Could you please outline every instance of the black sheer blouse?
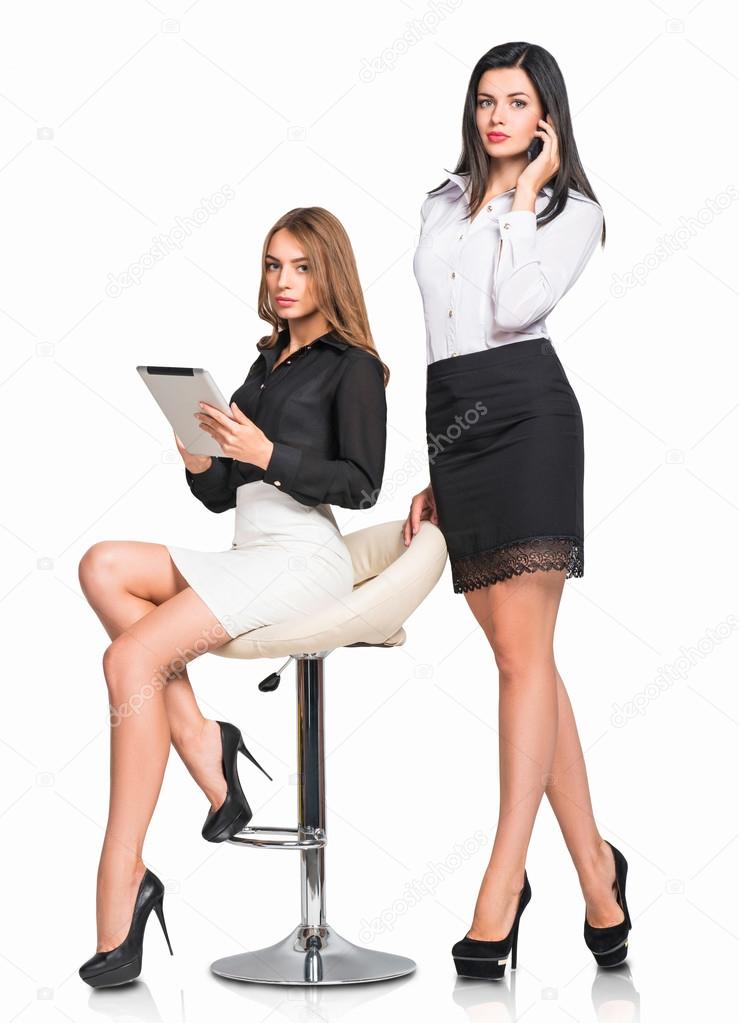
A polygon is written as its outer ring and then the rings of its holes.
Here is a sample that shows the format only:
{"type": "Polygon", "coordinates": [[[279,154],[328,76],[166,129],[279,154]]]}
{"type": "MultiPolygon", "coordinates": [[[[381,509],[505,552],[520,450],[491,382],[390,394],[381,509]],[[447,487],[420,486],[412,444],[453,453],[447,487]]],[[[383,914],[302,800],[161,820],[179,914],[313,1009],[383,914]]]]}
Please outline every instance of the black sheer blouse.
{"type": "Polygon", "coordinates": [[[241,484],[261,479],[290,494],[299,503],[310,506],[326,503],[354,509],[367,508],[376,503],[381,487],[385,461],[387,408],[382,366],[377,358],[345,341],[331,331],[308,343],[272,370],[273,365],[289,341],[289,331],[285,327],[273,348],[260,351],[245,380],[230,398],[275,444],[267,469],[223,456],[213,457],[210,469],[200,473],[185,472],[190,491],[210,510],[217,513],[236,507],[236,490],[241,484]]]}

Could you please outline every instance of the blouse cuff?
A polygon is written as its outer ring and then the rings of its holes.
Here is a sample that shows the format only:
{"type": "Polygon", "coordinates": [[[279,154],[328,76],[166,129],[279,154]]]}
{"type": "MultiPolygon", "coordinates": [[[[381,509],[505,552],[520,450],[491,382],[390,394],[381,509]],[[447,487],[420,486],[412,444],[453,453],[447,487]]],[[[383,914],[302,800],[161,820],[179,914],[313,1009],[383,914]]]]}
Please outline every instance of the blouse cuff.
{"type": "Polygon", "coordinates": [[[185,467],[185,474],[188,485],[198,493],[207,493],[210,489],[217,488],[221,485],[224,476],[222,464],[217,457],[211,456],[211,464],[207,470],[195,474],[185,467]]]}
{"type": "Polygon", "coordinates": [[[265,470],[263,478],[264,482],[270,483],[278,488],[289,492],[293,489],[295,478],[299,469],[302,456],[302,450],[294,446],[280,442],[274,441],[272,454],[265,470]]]}
{"type": "Polygon", "coordinates": [[[499,218],[500,236],[503,243],[507,240],[510,246],[510,265],[514,270],[536,258],[536,240],[537,224],[535,212],[526,210],[516,210],[503,215],[499,218]]]}

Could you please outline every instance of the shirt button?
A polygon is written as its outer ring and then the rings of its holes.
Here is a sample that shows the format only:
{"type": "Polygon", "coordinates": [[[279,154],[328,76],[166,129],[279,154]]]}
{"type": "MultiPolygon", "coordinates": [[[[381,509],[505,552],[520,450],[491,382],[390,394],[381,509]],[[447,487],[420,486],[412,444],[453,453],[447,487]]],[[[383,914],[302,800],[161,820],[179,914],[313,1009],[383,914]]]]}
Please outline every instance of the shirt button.
{"type": "Polygon", "coordinates": [[[487,207],[488,211],[492,211],[493,208],[491,204],[487,204],[489,205],[487,207]]]}
{"type": "Polygon", "coordinates": [[[451,318],[453,314],[453,311],[450,309],[448,312],[448,316],[451,318]]]}
{"type": "Polygon", "coordinates": [[[461,235],[459,236],[458,240],[462,240],[463,238],[463,234],[459,234],[461,235]]]}
{"type": "Polygon", "coordinates": [[[281,481],[277,480],[274,480],[274,485],[279,487],[280,485],[281,487],[281,481]]]}
{"type": "Polygon", "coordinates": [[[453,270],[451,273],[451,277],[453,280],[456,276],[456,274],[453,270]]]}
{"type": "Polygon", "coordinates": [[[506,222],[502,225],[504,229],[509,229],[510,225],[508,222],[506,222]]]}
{"type": "Polygon", "coordinates": [[[453,352],[451,353],[452,357],[457,356],[458,354],[457,352],[453,352]]]}
{"type": "Polygon", "coordinates": [[[264,388],[264,386],[266,385],[262,384],[260,385],[260,389],[264,388]]]}
{"type": "Polygon", "coordinates": [[[290,365],[290,360],[287,360],[286,363],[288,365],[290,365]]]}

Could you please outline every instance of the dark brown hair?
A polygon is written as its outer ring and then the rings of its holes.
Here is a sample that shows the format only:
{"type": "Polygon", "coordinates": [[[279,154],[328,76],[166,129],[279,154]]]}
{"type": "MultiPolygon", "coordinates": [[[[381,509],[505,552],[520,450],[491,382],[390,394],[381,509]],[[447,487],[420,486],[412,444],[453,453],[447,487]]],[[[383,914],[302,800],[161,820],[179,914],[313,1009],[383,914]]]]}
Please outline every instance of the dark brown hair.
{"type": "MultiPolygon", "coordinates": [[[[537,225],[548,223],[561,213],[567,201],[568,188],[572,188],[597,203],[598,201],[582,166],[575,141],[565,82],[559,67],[553,56],[541,46],[524,42],[510,42],[493,47],[480,58],[472,71],[465,99],[462,128],[462,152],[453,173],[470,175],[470,183],[468,216],[473,217],[482,204],[487,187],[490,158],[480,137],[476,120],[477,96],[480,79],[487,70],[498,68],[522,68],[530,79],[538,95],[544,118],[550,113],[558,140],[560,165],[557,172],[547,184],[553,191],[549,204],[537,216],[537,225]]],[[[529,150],[531,159],[540,153],[543,143],[537,135],[529,150]]],[[[605,220],[601,236],[601,246],[606,242],[605,220]]],[[[432,194],[449,182],[448,178],[428,194],[432,194]]]]}

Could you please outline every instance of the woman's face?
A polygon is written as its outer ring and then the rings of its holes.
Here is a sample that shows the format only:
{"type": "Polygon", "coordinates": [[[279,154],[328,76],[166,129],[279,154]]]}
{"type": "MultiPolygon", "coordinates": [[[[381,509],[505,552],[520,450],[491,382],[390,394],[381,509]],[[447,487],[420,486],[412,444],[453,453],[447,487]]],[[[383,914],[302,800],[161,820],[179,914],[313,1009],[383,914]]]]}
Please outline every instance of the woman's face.
{"type": "Polygon", "coordinates": [[[544,118],[544,113],[536,92],[526,72],[519,68],[497,68],[486,71],[481,77],[477,88],[476,105],[476,121],[479,134],[487,153],[491,157],[512,157],[524,153],[535,138],[539,119],[544,118]],[[496,139],[495,133],[505,136],[496,139]]]}
{"type": "Polygon", "coordinates": [[[296,319],[313,314],[317,307],[312,295],[311,281],[312,277],[310,263],[297,240],[286,228],[276,231],[269,242],[265,266],[265,279],[272,307],[283,319],[296,319]]]}

